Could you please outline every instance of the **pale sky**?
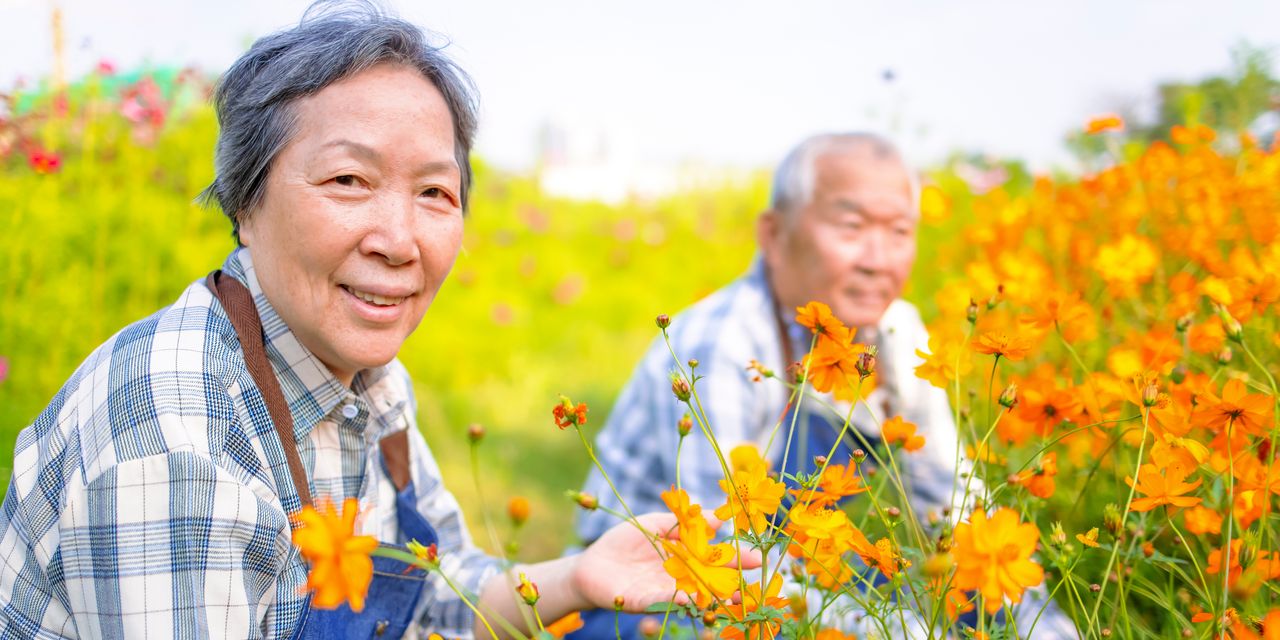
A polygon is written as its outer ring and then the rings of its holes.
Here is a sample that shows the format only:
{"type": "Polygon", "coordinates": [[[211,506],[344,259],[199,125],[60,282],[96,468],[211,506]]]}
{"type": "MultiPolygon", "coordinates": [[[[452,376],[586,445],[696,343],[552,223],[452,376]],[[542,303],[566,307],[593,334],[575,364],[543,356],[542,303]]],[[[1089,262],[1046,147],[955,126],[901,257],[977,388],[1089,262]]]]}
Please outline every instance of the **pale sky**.
{"type": "MultiPolygon", "coordinates": [[[[1221,2],[1080,0],[1070,2],[908,1],[895,2],[650,0],[624,3],[600,0],[408,2],[385,2],[410,20],[449,37],[451,52],[474,77],[483,99],[479,154],[500,166],[518,169],[532,164],[539,130],[549,123],[566,132],[574,148],[598,149],[635,165],[675,166],[688,162],[739,167],[770,167],[801,137],[823,130],[869,129],[890,134],[918,161],[934,160],[955,148],[1026,158],[1039,168],[1067,161],[1062,136],[1102,110],[1128,105],[1151,108],[1153,87],[1159,80],[1192,80],[1229,69],[1231,47],[1243,41],[1275,49],[1280,46],[1280,1],[1221,2]],[[885,69],[893,70],[893,83],[882,80],[885,69]]],[[[189,64],[214,72],[224,69],[255,37],[297,21],[308,2],[291,0],[192,2],[169,0],[62,0],[72,74],[88,70],[103,57],[126,69],[138,63],[189,64]]],[[[0,0],[0,87],[9,87],[17,76],[35,77],[51,69],[50,0],[0,0]]]]}

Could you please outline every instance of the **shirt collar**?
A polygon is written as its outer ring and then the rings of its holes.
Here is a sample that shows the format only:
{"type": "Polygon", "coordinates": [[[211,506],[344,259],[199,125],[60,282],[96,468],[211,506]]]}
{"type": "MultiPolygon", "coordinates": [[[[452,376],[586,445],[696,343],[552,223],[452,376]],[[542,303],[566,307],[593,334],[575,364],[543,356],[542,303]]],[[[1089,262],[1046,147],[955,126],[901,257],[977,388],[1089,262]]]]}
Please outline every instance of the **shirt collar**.
{"type": "MultiPolygon", "coordinates": [[[[267,353],[293,417],[295,439],[302,441],[320,420],[328,416],[351,391],[337,379],[327,367],[301,343],[280,317],[262,291],[249,251],[243,246],[232,252],[223,264],[223,272],[244,284],[252,295],[262,324],[267,353]]],[[[367,371],[358,376],[382,377],[380,372],[367,371]]]]}

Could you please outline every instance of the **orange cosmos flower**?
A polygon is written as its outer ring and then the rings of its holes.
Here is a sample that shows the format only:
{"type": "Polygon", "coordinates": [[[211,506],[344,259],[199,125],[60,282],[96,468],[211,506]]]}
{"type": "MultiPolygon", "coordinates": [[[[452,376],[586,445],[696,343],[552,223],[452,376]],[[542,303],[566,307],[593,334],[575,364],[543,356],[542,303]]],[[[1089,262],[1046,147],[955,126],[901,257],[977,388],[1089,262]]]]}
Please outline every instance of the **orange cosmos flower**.
{"type": "Polygon", "coordinates": [[[1201,498],[1183,495],[1200,485],[1202,479],[1190,484],[1183,481],[1192,471],[1180,465],[1171,465],[1163,470],[1154,464],[1145,464],[1140,467],[1136,487],[1131,476],[1126,476],[1126,483],[1147,497],[1134,499],[1131,506],[1133,511],[1148,511],[1162,505],[1168,505],[1176,507],[1186,507],[1193,506],[1201,502],[1201,498]]]}
{"type": "Polygon", "coordinates": [[[860,530],[851,526],[852,537],[850,543],[851,549],[858,554],[866,565],[878,570],[887,577],[891,578],[898,572],[901,556],[893,549],[892,542],[887,538],[882,538],[873,545],[860,530]]]}
{"type": "Polygon", "coordinates": [[[886,444],[902,443],[903,448],[908,451],[917,451],[925,445],[925,437],[916,435],[917,428],[915,424],[904,421],[901,416],[895,416],[882,423],[882,438],[886,444]]]}
{"type": "Polygon", "coordinates": [[[568,634],[582,628],[584,624],[579,612],[575,611],[545,626],[545,630],[555,638],[563,638],[568,634]]]}
{"type": "MultiPolygon", "coordinates": [[[[762,590],[760,581],[746,584],[746,589],[742,592],[740,602],[728,605],[723,609],[734,622],[745,622],[748,616],[756,611],[762,606],[783,610],[788,604],[788,599],[779,596],[782,585],[782,577],[775,573],[766,588],[762,590]]],[[[771,618],[763,621],[756,619],[749,622],[745,631],[733,626],[726,626],[721,632],[720,637],[729,640],[771,640],[776,637],[781,627],[782,618],[771,618]]]]}
{"type": "Polygon", "coordinates": [[[1094,329],[1092,317],[1092,309],[1089,304],[1082,301],[1079,292],[1054,293],[1032,302],[1033,313],[1019,318],[1019,324],[1042,331],[1055,327],[1069,343],[1091,336],[1094,329]]]}
{"type": "Polygon", "coordinates": [[[738,570],[727,566],[735,557],[730,543],[710,544],[715,532],[701,514],[701,507],[690,503],[687,493],[680,489],[673,489],[660,495],[668,507],[677,516],[679,539],[674,541],[665,539],[660,540],[668,555],[663,565],[665,570],[676,582],[676,588],[692,595],[700,607],[710,603],[711,598],[725,599],[738,589],[738,570]]]}
{"type": "Polygon", "coordinates": [[[1120,116],[1113,114],[1106,114],[1089,120],[1085,128],[1085,132],[1090,135],[1097,134],[1108,131],[1122,131],[1125,123],[1120,116]]]}
{"type": "Polygon", "coordinates": [[[767,521],[778,509],[786,490],[785,485],[767,476],[768,467],[760,457],[754,445],[747,444],[735,448],[731,453],[731,459],[735,460],[735,467],[738,458],[753,458],[731,473],[732,482],[722,479],[719,483],[721,488],[726,494],[726,502],[715,510],[715,516],[722,520],[733,520],[736,532],[746,532],[765,533],[767,521]]]}
{"type": "Polygon", "coordinates": [[[510,499],[508,505],[508,515],[514,525],[519,526],[525,523],[528,519],[530,515],[531,509],[528,499],[520,496],[515,496],[510,499]]]}
{"type": "Polygon", "coordinates": [[[819,631],[816,635],[814,640],[854,640],[858,637],[854,635],[847,635],[835,628],[827,628],[819,631]]]}
{"type": "Polygon", "coordinates": [[[850,394],[861,377],[856,367],[857,357],[864,349],[863,345],[857,345],[824,339],[820,339],[811,353],[805,355],[801,363],[802,370],[807,368],[811,385],[819,392],[834,392],[838,397],[842,394],[850,394]]]}
{"type": "Polygon", "coordinates": [[[854,336],[843,323],[833,315],[829,306],[820,302],[812,301],[803,307],[797,307],[796,322],[809,329],[816,335],[830,339],[840,343],[849,343],[854,336]]]}
{"type": "Polygon", "coordinates": [[[1011,333],[1003,331],[989,331],[981,334],[971,342],[972,348],[979,353],[1004,357],[1012,361],[1022,360],[1030,351],[1031,347],[1030,341],[1020,333],[1011,333]]]}
{"type": "Polygon", "coordinates": [[[1044,570],[1030,558],[1036,547],[1040,531],[1033,523],[1020,523],[1018,513],[1013,509],[1001,508],[989,518],[982,510],[975,511],[969,521],[957,525],[953,553],[957,567],[954,583],[955,587],[964,590],[978,590],[983,594],[986,612],[993,614],[1001,608],[1005,597],[1016,603],[1020,602],[1024,589],[1043,583],[1044,570]]]}
{"type": "Polygon", "coordinates": [[[1058,472],[1056,461],[1057,457],[1057,452],[1047,452],[1042,456],[1037,468],[1023,471],[1016,476],[1017,483],[1027,487],[1031,494],[1044,499],[1051,498],[1056,489],[1056,483],[1055,478],[1058,472]]]}
{"type": "Polygon", "coordinates": [[[1237,425],[1247,433],[1262,435],[1269,433],[1272,420],[1273,400],[1265,394],[1249,394],[1245,383],[1238,379],[1231,379],[1223,387],[1221,397],[1207,391],[1197,399],[1198,403],[1191,417],[1193,426],[1203,427],[1215,431],[1222,431],[1233,425],[1237,425]]]}
{"type": "Polygon", "coordinates": [[[1220,533],[1223,518],[1221,514],[1202,506],[1196,506],[1183,511],[1184,525],[1188,532],[1195,535],[1220,533]]]}
{"type": "Polygon", "coordinates": [[[793,489],[789,492],[798,498],[809,501],[816,506],[833,506],[843,498],[867,491],[868,487],[863,484],[862,477],[858,475],[856,465],[852,464],[846,465],[829,465],[823,472],[816,487],[812,489],[802,488],[793,489]]]}
{"type": "Polygon", "coordinates": [[[571,426],[581,426],[586,424],[588,407],[585,403],[578,403],[575,407],[571,400],[567,397],[562,395],[559,402],[553,409],[553,415],[556,426],[563,430],[571,426]]]}
{"type": "Polygon", "coordinates": [[[372,578],[373,563],[369,556],[379,544],[374,536],[355,536],[354,531],[359,502],[354,498],[346,498],[341,513],[337,513],[332,502],[326,499],[318,501],[318,507],[306,506],[293,517],[300,526],[293,531],[292,541],[311,568],[306,585],[306,590],[314,592],[312,604],[319,608],[330,609],[338,607],[344,602],[349,602],[352,610],[358,612],[362,610],[366,593],[372,578]]]}

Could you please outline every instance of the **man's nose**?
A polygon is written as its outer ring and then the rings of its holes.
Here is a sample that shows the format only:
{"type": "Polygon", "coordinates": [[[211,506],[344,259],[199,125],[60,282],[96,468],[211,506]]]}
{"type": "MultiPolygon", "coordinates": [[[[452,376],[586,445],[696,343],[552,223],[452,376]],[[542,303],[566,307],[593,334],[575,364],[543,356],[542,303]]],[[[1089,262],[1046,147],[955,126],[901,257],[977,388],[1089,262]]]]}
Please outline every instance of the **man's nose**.
{"type": "Polygon", "coordinates": [[[888,236],[884,231],[874,228],[865,230],[860,239],[860,249],[857,260],[854,266],[858,271],[866,273],[876,273],[885,270],[889,256],[888,236]]]}

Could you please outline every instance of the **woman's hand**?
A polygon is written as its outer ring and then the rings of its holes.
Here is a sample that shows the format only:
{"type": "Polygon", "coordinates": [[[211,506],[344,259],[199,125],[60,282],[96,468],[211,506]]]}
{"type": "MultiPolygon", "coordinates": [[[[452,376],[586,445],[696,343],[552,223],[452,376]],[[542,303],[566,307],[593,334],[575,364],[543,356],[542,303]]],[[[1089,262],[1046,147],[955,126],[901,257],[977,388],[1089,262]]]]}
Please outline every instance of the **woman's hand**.
{"type": "MultiPolygon", "coordinates": [[[[632,522],[622,522],[609,530],[580,554],[573,575],[574,583],[582,598],[597,608],[612,609],[617,595],[624,598],[623,611],[640,612],[654,603],[675,602],[681,605],[689,600],[686,594],[675,592],[675,581],[662,566],[668,554],[664,551],[660,555],[654,548],[662,549],[661,540],[678,540],[677,519],[671,513],[652,513],[640,516],[636,520],[656,539],[652,543],[632,522]]],[[[741,569],[751,569],[760,566],[760,554],[744,549],[738,565],[741,569]]],[[[715,527],[717,521],[708,520],[715,527]]]]}

